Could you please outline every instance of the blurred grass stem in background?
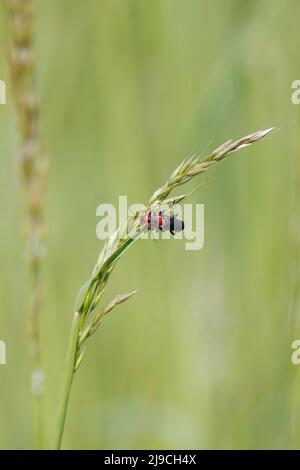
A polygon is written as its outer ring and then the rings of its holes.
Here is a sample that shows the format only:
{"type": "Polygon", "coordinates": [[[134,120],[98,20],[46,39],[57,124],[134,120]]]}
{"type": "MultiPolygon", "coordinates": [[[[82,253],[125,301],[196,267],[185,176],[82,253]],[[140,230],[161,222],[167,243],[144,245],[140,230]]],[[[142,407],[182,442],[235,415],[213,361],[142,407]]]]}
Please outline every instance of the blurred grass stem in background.
{"type": "Polygon", "coordinates": [[[31,358],[31,384],[34,406],[33,437],[35,446],[39,448],[43,446],[43,390],[44,372],[41,365],[40,348],[40,332],[39,319],[42,305],[41,284],[41,261],[43,254],[43,246],[42,241],[44,228],[43,211],[43,203],[45,180],[47,169],[46,159],[41,154],[39,146],[39,109],[37,93],[35,83],[35,61],[33,47],[34,9],[33,0],[6,0],[10,15],[10,29],[11,41],[9,59],[12,93],[15,101],[20,135],[20,167],[25,190],[25,199],[24,208],[26,212],[25,218],[26,228],[26,254],[30,276],[30,306],[28,331],[29,329],[29,347],[31,358]]]}

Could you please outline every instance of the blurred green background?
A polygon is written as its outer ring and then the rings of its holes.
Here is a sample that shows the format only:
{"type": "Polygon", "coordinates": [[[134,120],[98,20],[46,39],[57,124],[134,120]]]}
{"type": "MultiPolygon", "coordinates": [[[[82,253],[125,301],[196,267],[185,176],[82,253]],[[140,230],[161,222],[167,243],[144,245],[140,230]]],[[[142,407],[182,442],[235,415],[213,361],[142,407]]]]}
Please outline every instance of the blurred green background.
{"type": "MultiPolygon", "coordinates": [[[[184,241],[139,242],[121,261],[110,282],[105,299],[138,288],[136,296],[109,315],[98,334],[92,338],[79,374],[75,378],[64,438],[64,448],[220,448],[300,448],[300,366],[291,365],[292,341],[300,338],[299,217],[300,191],[299,134],[299,107],[291,103],[291,81],[300,79],[299,30],[300,6],[298,0],[213,0],[37,0],[36,42],[39,92],[41,97],[43,146],[51,160],[46,207],[47,229],[47,255],[44,260],[44,305],[42,317],[42,352],[46,376],[45,418],[48,442],[52,435],[73,304],[78,289],[87,278],[103,243],[96,238],[96,207],[103,202],[117,204],[119,195],[128,195],[130,203],[146,201],[155,188],[159,187],[182,158],[196,152],[204,153],[230,138],[275,125],[283,128],[272,136],[226,161],[210,174],[211,180],[192,196],[191,202],[205,203],[205,245],[203,251],[184,251],[184,241]]],[[[0,448],[31,448],[31,407],[27,342],[28,278],[21,234],[24,196],[18,170],[18,137],[6,61],[9,40],[7,12],[3,1],[0,7],[0,78],[8,83],[7,106],[0,106],[0,210],[1,226],[0,249],[0,337],[7,345],[7,366],[0,366],[0,448]]],[[[188,187],[192,190],[200,181],[195,179],[188,187]]]]}

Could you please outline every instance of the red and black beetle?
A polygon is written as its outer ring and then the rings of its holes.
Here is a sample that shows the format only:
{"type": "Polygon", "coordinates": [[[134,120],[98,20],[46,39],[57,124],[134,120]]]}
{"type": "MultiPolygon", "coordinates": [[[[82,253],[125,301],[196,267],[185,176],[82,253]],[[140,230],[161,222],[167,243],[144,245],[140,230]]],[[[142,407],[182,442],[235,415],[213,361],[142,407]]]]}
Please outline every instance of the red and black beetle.
{"type": "Polygon", "coordinates": [[[184,231],[184,222],[173,215],[167,215],[160,211],[158,215],[153,211],[146,211],[141,215],[140,220],[141,224],[147,226],[149,231],[155,229],[155,230],[168,231],[173,235],[178,232],[184,231]]]}

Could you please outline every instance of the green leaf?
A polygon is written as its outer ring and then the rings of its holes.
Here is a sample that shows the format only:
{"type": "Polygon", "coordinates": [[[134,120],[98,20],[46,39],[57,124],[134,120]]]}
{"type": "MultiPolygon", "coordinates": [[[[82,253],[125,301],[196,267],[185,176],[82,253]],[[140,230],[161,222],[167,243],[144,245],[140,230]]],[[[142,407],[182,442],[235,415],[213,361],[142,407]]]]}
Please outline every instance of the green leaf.
{"type": "Polygon", "coordinates": [[[79,312],[81,308],[82,307],[88,291],[90,287],[91,283],[91,278],[84,284],[83,285],[78,292],[75,302],[74,307],[74,311],[78,311],[79,312]]]}

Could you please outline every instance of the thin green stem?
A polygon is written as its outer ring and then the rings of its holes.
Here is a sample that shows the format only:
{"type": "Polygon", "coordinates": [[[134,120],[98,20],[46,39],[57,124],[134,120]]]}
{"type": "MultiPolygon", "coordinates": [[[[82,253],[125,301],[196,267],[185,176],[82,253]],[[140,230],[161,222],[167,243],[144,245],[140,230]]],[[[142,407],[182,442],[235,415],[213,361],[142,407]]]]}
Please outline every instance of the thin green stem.
{"type": "Polygon", "coordinates": [[[43,408],[43,396],[35,396],[33,402],[33,406],[34,434],[33,439],[34,437],[34,448],[40,450],[44,448],[44,431],[43,408]]]}
{"type": "Polygon", "coordinates": [[[73,316],[73,320],[70,334],[69,343],[66,360],[61,399],[59,405],[53,448],[58,451],[61,447],[67,411],[70,395],[71,387],[75,371],[75,365],[77,354],[77,348],[79,335],[80,323],[80,314],[76,311],[73,316]]]}
{"type": "Polygon", "coordinates": [[[43,382],[44,374],[41,358],[40,331],[40,320],[43,304],[43,294],[42,263],[44,251],[43,241],[45,224],[44,219],[44,199],[47,170],[47,160],[41,150],[40,141],[40,134],[39,103],[36,82],[36,66],[34,50],[35,0],[7,0],[10,28],[10,51],[8,56],[11,79],[11,90],[16,106],[16,112],[19,126],[20,142],[19,158],[22,178],[24,186],[24,219],[26,223],[25,241],[30,281],[30,287],[29,291],[30,305],[28,317],[28,330],[29,348],[31,359],[31,382],[33,406],[33,441],[35,448],[40,449],[44,447],[44,413],[43,406],[44,386],[43,382]]]}

